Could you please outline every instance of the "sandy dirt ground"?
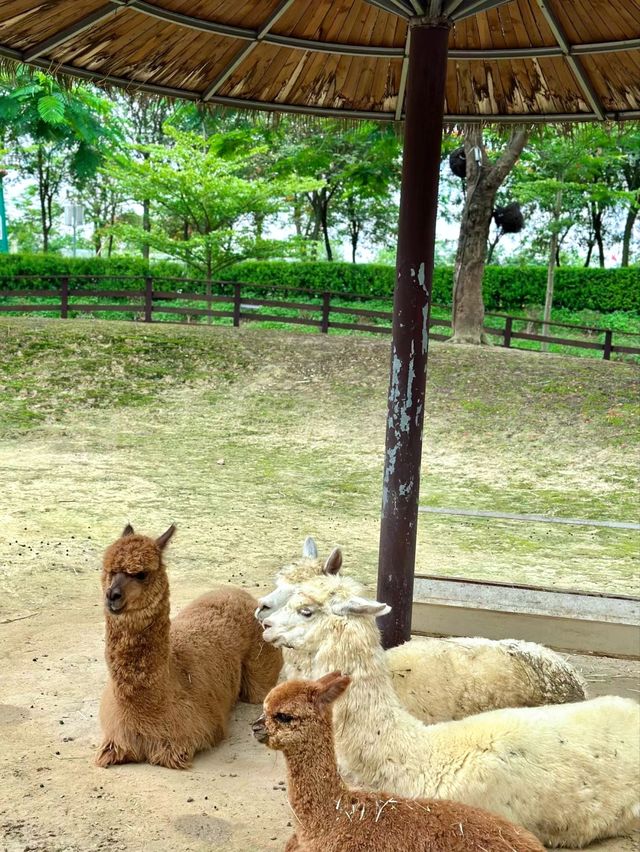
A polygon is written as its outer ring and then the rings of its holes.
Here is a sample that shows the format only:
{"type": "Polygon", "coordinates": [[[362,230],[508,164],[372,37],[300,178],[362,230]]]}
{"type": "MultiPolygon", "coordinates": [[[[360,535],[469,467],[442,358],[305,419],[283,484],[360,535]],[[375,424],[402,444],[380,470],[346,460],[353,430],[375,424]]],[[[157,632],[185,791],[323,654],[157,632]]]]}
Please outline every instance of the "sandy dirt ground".
{"type": "MultiPolygon", "coordinates": [[[[54,587],[45,607],[28,617],[0,624],[0,847],[7,852],[87,852],[179,849],[188,852],[222,849],[232,852],[262,852],[282,850],[296,820],[287,803],[283,757],[254,742],[248,724],[260,714],[258,706],[237,705],[229,737],[221,747],[197,757],[191,770],[181,772],[138,764],[104,770],[94,767],[91,758],[100,738],[97,717],[99,697],[106,675],[103,657],[103,621],[97,586],[97,574],[79,576],[73,588],[54,587]]],[[[593,694],[616,692],[638,697],[638,664],[581,657],[575,660],[590,681],[593,694]]],[[[638,847],[639,837],[613,840],[590,847],[596,852],[630,852],[638,847]]],[[[178,608],[206,588],[182,582],[173,602],[178,608]]]]}
{"type": "MultiPolygon", "coordinates": [[[[98,571],[102,549],[128,520],[156,536],[174,520],[179,529],[168,555],[174,612],[217,583],[229,582],[263,593],[278,566],[295,555],[305,534],[314,533],[323,551],[337,543],[344,547],[347,571],[369,583],[375,577],[388,345],[364,340],[321,340],[299,335],[207,332],[201,329],[138,329],[127,323],[74,324],[31,323],[14,327],[0,341],[0,366],[29,360],[6,379],[5,411],[19,404],[29,417],[44,416],[37,428],[18,431],[0,442],[0,849],[9,852],[80,852],[156,850],[254,852],[282,850],[296,820],[286,801],[284,758],[253,741],[248,727],[261,708],[240,704],[234,714],[229,738],[217,750],[198,756],[191,771],[179,772],[144,765],[98,770],[91,761],[99,739],[97,708],[106,677],[98,571]],[[148,386],[151,402],[130,408],[109,395],[116,385],[126,392],[148,386]],[[180,374],[194,361],[203,371],[183,385],[180,374]],[[236,379],[230,384],[210,364],[214,355],[236,379]]],[[[423,492],[429,503],[624,519],[636,513],[637,467],[629,463],[627,400],[638,377],[628,366],[555,358],[435,346],[431,356],[429,429],[423,492]]],[[[619,531],[539,526],[529,529],[431,518],[421,519],[418,553],[420,570],[629,592],[635,588],[637,540],[619,531]]],[[[638,664],[579,658],[594,693],[613,692],[639,697],[638,664]]],[[[638,846],[630,837],[591,847],[606,852],[629,852],[638,846]]]]}

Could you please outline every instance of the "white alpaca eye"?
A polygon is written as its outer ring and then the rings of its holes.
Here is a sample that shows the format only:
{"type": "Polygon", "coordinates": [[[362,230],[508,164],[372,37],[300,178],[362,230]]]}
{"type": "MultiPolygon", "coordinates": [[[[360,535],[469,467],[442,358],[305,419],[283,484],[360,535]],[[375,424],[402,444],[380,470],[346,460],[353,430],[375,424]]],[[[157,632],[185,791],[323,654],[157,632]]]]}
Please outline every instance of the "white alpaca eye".
{"type": "Polygon", "coordinates": [[[299,614],[306,618],[307,618],[311,617],[314,613],[314,611],[308,607],[301,607],[298,611],[299,614]]]}

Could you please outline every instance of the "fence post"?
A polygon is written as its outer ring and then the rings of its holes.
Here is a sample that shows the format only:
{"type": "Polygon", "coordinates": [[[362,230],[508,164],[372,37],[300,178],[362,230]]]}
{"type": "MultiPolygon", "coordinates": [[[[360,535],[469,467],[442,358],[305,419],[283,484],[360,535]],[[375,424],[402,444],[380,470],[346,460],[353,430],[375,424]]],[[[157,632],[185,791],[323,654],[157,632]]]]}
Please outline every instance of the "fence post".
{"type": "Polygon", "coordinates": [[[330,301],[330,292],[323,292],[322,314],[321,333],[327,334],[329,327],[330,301]]]}
{"type": "Polygon", "coordinates": [[[504,340],[503,347],[510,348],[511,344],[512,330],[513,318],[509,315],[506,319],[504,334],[504,340]]]}
{"type": "Polygon", "coordinates": [[[68,276],[63,276],[61,283],[61,303],[60,314],[62,319],[68,319],[68,310],[69,288],[69,280],[68,276]]]}
{"type": "Polygon", "coordinates": [[[241,286],[238,282],[234,286],[234,294],[233,317],[233,327],[240,327],[241,297],[241,286]]]}
{"type": "Polygon", "coordinates": [[[604,360],[610,360],[612,348],[612,329],[605,330],[604,350],[603,355],[604,360]]]}
{"type": "Polygon", "coordinates": [[[152,322],[153,298],[153,278],[150,276],[145,276],[145,311],[144,322],[152,322]]]}

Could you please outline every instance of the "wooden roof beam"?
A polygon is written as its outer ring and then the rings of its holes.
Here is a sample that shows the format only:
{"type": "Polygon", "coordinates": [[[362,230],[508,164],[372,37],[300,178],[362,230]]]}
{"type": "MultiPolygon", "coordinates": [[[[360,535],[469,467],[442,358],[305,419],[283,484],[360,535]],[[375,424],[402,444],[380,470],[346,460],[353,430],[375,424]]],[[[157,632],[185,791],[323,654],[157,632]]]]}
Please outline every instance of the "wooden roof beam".
{"type": "Polygon", "coordinates": [[[263,24],[256,33],[255,39],[239,51],[234,58],[220,74],[215,79],[203,93],[203,100],[208,101],[224,84],[234,72],[265,37],[271,29],[284,14],[295,0],[282,0],[263,24]]]}
{"type": "Polygon", "coordinates": [[[407,19],[414,14],[413,8],[409,5],[401,0],[363,0],[368,4],[376,7],[384,11],[407,19]]]}
{"type": "Polygon", "coordinates": [[[587,101],[596,115],[601,121],[605,119],[605,112],[599,97],[596,92],[580,59],[573,54],[565,33],[548,0],[537,0],[540,9],[565,57],[567,63],[571,69],[587,101]]]}
{"type": "Polygon", "coordinates": [[[408,27],[405,44],[404,55],[402,66],[396,105],[395,116],[395,121],[401,121],[403,116],[406,87],[408,72],[410,45],[411,27],[408,27]]]}
{"type": "Polygon", "coordinates": [[[462,2],[457,2],[457,0],[449,0],[444,9],[445,13],[451,17],[455,22],[480,12],[488,11],[498,6],[505,4],[511,0],[462,0],[462,2]],[[448,10],[453,7],[451,11],[448,10]]]}
{"type": "Polygon", "coordinates": [[[102,20],[117,13],[122,6],[127,5],[123,2],[114,2],[110,1],[88,15],[80,19],[51,37],[24,51],[22,59],[26,62],[30,62],[58,47],[82,32],[89,29],[102,20]]]}
{"type": "MultiPolygon", "coordinates": [[[[288,104],[267,103],[254,100],[214,95],[211,102],[235,108],[308,114],[339,118],[367,119],[377,121],[395,121],[395,112],[384,112],[349,110],[288,104]]],[[[191,90],[129,79],[58,63],[55,67],[56,72],[80,79],[89,80],[102,85],[113,85],[131,91],[140,91],[156,95],[195,101],[201,99],[201,94],[191,90]]],[[[495,124],[515,123],[526,124],[546,122],[567,123],[578,121],[591,122],[599,119],[594,113],[546,114],[503,114],[493,115],[471,114],[445,114],[445,121],[450,124],[478,123],[495,124]]],[[[625,110],[605,112],[605,119],[612,121],[640,120],[640,110],[625,110]]],[[[0,46],[0,55],[17,62],[23,61],[23,52],[0,46]]],[[[49,60],[37,58],[31,64],[50,72],[52,66],[49,60]]]]}

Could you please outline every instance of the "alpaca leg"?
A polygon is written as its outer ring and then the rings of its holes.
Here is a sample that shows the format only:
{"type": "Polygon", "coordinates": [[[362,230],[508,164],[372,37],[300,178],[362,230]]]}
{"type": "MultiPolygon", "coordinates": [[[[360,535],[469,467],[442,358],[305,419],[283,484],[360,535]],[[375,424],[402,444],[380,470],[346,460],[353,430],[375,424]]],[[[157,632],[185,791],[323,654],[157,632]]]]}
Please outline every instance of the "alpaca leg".
{"type": "Polygon", "coordinates": [[[96,765],[102,768],[107,768],[113,765],[135,762],[134,758],[126,752],[127,751],[113,741],[106,741],[100,747],[96,756],[95,761],[96,765]]]}
{"type": "Polygon", "coordinates": [[[193,757],[193,753],[169,744],[164,743],[156,745],[148,750],[147,757],[150,764],[173,769],[187,769],[191,767],[193,757]]]}
{"type": "Polygon", "coordinates": [[[303,848],[300,844],[298,839],[297,834],[294,833],[288,841],[285,847],[284,852],[304,852],[303,848]]]}
{"type": "Polygon", "coordinates": [[[248,655],[243,661],[241,686],[239,700],[251,703],[261,703],[272,688],[276,685],[282,665],[282,654],[280,650],[269,644],[264,642],[261,637],[257,636],[248,655]]]}

